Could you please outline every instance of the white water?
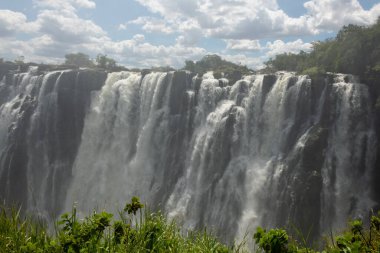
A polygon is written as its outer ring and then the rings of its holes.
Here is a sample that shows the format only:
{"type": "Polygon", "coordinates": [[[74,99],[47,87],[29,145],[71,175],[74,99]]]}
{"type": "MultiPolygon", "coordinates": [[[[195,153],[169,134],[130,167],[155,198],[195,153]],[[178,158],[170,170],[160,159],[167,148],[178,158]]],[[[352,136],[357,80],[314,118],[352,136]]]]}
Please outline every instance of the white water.
{"type": "MultiPolygon", "coordinates": [[[[26,166],[27,202],[29,209],[48,209],[56,196],[65,197],[65,209],[69,210],[74,202],[78,202],[79,209],[86,213],[97,207],[117,211],[135,194],[153,208],[160,208],[187,228],[212,227],[223,240],[230,241],[236,237],[242,237],[257,226],[281,226],[299,220],[302,229],[306,230],[313,224],[316,235],[332,227],[339,228],[348,217],[365,215],[375,203],[370,197],[370,178],[373,170],[376,145],[367,87],[350,76],[337,75],[334,82],[313,84],[307,76],[296,76],[291,73],[279,73],[275,76],[258,75],[247,77],[229,86],[226,80],[215,80],[210,72],[201,79],[182,72],[140,74],[131,72],[110,73],[101,90],[93,94],[89,108],[84,110],[83,132],[78,128],[77,152],[71,157],[62,156],[62,147],[70,147],[64,129],[58,128],[62,119],[70,119],[70,113],[62,111],[62,100],[58,99],[63,89],[70,84],[67,80],[72,74],[61,72],[53,72],[45,75],[19,74],[7,101],[0,106],[0,147],[5,158],[22,151],[9,152],[8,127],[16,127],[21,111],[11,109],[16,102],[25,103],[17,94],[30,94],[34,86],[38,86],[38,92],[30,95],[36,105],[30,117],[30,124],[25,126],[28,162],[26,166]]],[[[5,164],[4,158],[0,170],[0,180],[11,184],[5,164]]],[[[79,83],[72,89],[79,93],[79,83]]]]}
{"type": "MultiPolygon", "coordinates": [[[[279,74],[271,87],[267,88],[267,94],[263,94],[263,75],[247,77],[232,86],[220,87],[218,80],[213,79],[210,73],[202,81],[198,90],[192,90],[190,85],[185,92],[189,101],[196,97],[196,105],[187,104],[187,124],[192,118],[191,136],[180,136],[188,147],[182,150],[183,167],[173,167],[177,174],[171,181],[172,170],[162,167],[172,151],[168,146],[169,139],[176,135],[168,125],[179,115],[170,115],[170,91],[172,84],[172,74],[151,73],[142,79],[138,73],[114,73],[109,75],[106,84],[94,100],[91,111],[86,120],[81,146],[73,170],[73,180],[68,196],[67,206],[77,200],[83,208],[89,210],[97,203],[118,208],[133,195],[139,195],[146,203],[158,203],[166,212],[170,218],[174,218],[188,228],[200,228],[205,225],[213,227],[223,237],[228,238],[234,234],[241,238],[248,231],[261,224],[275,226],[280,224],[276,217],[286,205],[291,211],[298,205],[293,195],[303,195],[297,188],[299,183],[294,179],[287,180],[288,194],[279,181],[288,175],[301,176],[293,170],[303,170],[303,162],[298,160],[310,136],[310,129],[319,124],[318,119],[325,108],[318,106],[315,112],[311,112],[311,81],[305,76],[296,77],[289,73],[279,74]],[[289,203],[281,203],[283,194],[290,196],[289,203]],[[296,160],[297,168],[289,168],[289,161],[296,160]],[[290,137],[295,128],[296,134],[290,137]],[[268,211],[267,206],[274,208],[268,211]]],[[[361,154],[363,137],[368,139],[367,145],[374,147],[368,105],[365,100],[369,95],[365,86],[357,83],[343,83],[338,80],[331,86],[334,92],[330,94],[337,117],[331,119],[331,128],[327,137],[328,145],[324,151],[325,161],[323,167],[311,169],[317,175],[322,173],[323,181],[321,202],[331,204],[325,208],[333,213],[321,211],[321,226],[325,220],[331,222],[330,214],[346,213],[340,216],[342,221],[349,215],[355,215],[369,209],[372,205],[366,182],[370,173],[373,156],[361,154]],[[361,178],[362,182],[357,183],[357,174],[364,170],[358,164],[350,168],[348,156],[355,160],[366,159],[368,168],[361,178]],[[353,123],[350,114],[357,114],[366,121],[353,130],[347,127],[353,123]],[[361,200],[357,207],[349,207],[349,199],[355,196],[361,200]],[[337,159],[335,175],[331,176],[331,159],[337,159]],[[335,182],[331,182],[332,177],[338,178],[335,182]],[[346,170],[353,170],[352,175],[346,170]]],[[[291,223],[292,214],[289,210],[286,215],[291,223]]],[[[316,208],[324,208],[322,204],[316,203],[316,208]]],[[[341,221],[337,219],[336,226],[342,226],[341,221]]]]}

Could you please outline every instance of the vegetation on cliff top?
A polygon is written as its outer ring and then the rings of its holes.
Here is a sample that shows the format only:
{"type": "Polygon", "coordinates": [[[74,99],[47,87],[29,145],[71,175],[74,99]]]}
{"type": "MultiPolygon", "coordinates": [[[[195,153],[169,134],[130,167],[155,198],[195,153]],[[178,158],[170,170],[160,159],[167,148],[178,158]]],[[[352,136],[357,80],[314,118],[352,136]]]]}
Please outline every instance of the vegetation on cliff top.
{"type": "Polygon", "coordinates": [[[185,65],[183,69],[190,71],[199,75],[203,75],[205,73],[209,71],[213,71],[214,77],[217,78],[221,78],[223,77],[229,79],[232,83],[237,81],[241,79],[243,75],[251,74],[254,72],[245,66],[232,63],[223,59],[217,55],[206,55],[200,60],[195,62],[189,60],[185,61],[185,65]]]}
{"type": "Polygon", "coordinates": [[[314,42],[311,52],[307,53],[303,51],[297,54],[290,53],[286,53],[278,55],[266,62],[266,71],[277,71],[279,70],[294,71],[305,74],[313,74],[329,72],[334,72],[347,73],[357,75],[366,80],[380,78],[380,17],[377,22],[371,26],[348,25],[343,27],[334,38],[323,41],[314,42]]]}
{"type": "MultiPolygon", "coordinates": [[[[174,221],[168,222],[161,213],[153,213],[142,210],[143,206],[137,197],[133,197],[123,210],[119,212],[120,220],[113,219],[113,215],[106,212],[94,213],[83,219],[78,218],[75,207],[71,213],[64,214],[57,223],[55,235],[49,234],[41,221],[29,218],[22,218],[20,212],[0,206],[0,253],[7,252],[40,253],[45,252],[50,253],[63,252],[67,253],[118,252],[242,252],[248,251],[243,242],[238,245],[228,246],[220,242],[208,232],[183,232],[174,221]]],[[[340,235],[326,239],[322,252],[330,253],[363,252],[380,252],[380,214],[371,216],[369,228],[365,229],[362,220],[350,221],[350,228],[340,235]]],[[[277,253],[304,252],[318,252],[306,246],[306,240],[293,240],[284,229],[272,229],[267,231],[259,227],[253,237],[256,244],[255,252],[277,253]]]]}

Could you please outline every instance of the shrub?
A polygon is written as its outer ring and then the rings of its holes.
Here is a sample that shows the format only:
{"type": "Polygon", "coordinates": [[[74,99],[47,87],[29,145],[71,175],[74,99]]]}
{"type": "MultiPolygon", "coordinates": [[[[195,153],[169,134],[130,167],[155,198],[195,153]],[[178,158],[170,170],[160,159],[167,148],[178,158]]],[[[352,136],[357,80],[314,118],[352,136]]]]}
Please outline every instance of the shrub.
{"type": "Polygon", "coordinates": [[[122,252],[210,252],[223,253],[232,251],[232,249],[221,243],[209,233],[189,231],[184,235],[175,222],[168,222],[161,213],[152,213],[146,210],[142,211],[143,205],[137,197],[133,197],[130,203],[127,203],[124,210],[120,212],[120,220],[114,220],[112,214],[105,212],[94,212],[83,219],[78,219],[76,207],[69,213],[63,214],[57,223],[57,236],[52,236],[47,233],[43,224],[29,218],[22,218],[19,210],[13,209],[0,208],[0,253],[62,253],[73,253],[122,252]],[[139,211],[139,217],[136,216],[139,211]]]}

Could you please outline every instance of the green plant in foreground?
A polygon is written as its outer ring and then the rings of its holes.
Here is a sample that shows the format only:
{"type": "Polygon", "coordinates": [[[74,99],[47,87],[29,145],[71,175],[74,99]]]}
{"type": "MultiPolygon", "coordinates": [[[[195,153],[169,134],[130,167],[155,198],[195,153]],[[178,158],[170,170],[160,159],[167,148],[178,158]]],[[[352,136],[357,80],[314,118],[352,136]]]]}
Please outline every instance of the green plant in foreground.
{"type": "Polygon", "coordinates": [[[93,213],[83,219],[78,219],[77,210],[74,206],[72,211],[62,215],[57,223],[56,235],[52,236],[47,233],[43,225],[31,219],[21,217],[20,212],[13,209],[0,208],[0,253],[16,252],[27,253],[66,253],[143,252],[231,252],[230,248],[222,244],[214,237],[205,231],[197,232],[190,231],[185,234],[181,231],[174,221],[168,222],[161,213],[152,213],[146,210],[142,211],[143,206],[137,197],[133,197],[130,203],[126,204],[126,208],[121,211],[119,220],[115,219],[112,214],[105,212],[93,213]]]}
{"type": "Polygon", "coordinates": [[[287,252],[287,247],[289,239],[287,234],[285,230],[279,229],[272,229],[267,232],[263,228],[259,227],[258,227],[256,232],[253,236],[257,245],[266,252],[279,253],[283,252],[287,252]]]}
{"type": "Polygon", "coordinates": [[[140,201],[138,197],[134,196],[135,197],[132,197],[131,203],[127,203],[124,209],[124,211],[128,213],[128,214],[132,214],[136,215],[136,212],[144,207],[144,205],[140,203],[140,201]]]}
{"type": "Polygon", "coordinates": [[[369,229],[365,229],[361,220],[352,220],[349,224],[350,229],[341,235],[336,237],[336,244],[327,246],[328,252],[332,252],[336,253],[341,252],[345,253],[348,252],[380,252],[380,231],[378,226],[380,219],[380,213],[377,215],[372,215],[370,219],[370,224],[369,229]]]}
{"type": "MultiPolygon", "coordinates": [[[[47,232],[43,223],[38,220],[22,216],[19,210],[0,206],[0,253],[63,253],[148,252],[217,252],[221,253],[232,252],[245,252],[243,248],[244,244],[233,247],[229,247],[221,243],[206,230],[200,232],[192,231],[183,232],[174,221],[168,222],[160,212],[152,213],[144,209],[138,198],[134,197],[120,213],[120,219],[114,219],[112,214],[105,212],[93,213],[83,219],[78,218],[75,206],[70,213],[62,215],[58,223],[56,235],[52,235],[47,232]]],[[[325,243],[322,253],[338,253],[361,252],[380,253],[380,214],[372,216],[369,221],[369,227],[365,226],[361,220],[354,220],[349,223],[349,229],[325,243]]],[[[289,253],[312,253],[316,251],[298,243],[282,229],[272,229],[267,231],[259,227],[253,237],[258,247],[258,252],[289,253]]]]}
{"type": "Polygon", "coordinates": [[[42,252],[46,253],[61,252],[60,247],[56,240],[55,240],[49,236],[42,221],[30,218],[23,218],[19,209],[0,206],[0,253],[32,252],[37,253],[42,252]]]}
{"type": "Polygon", "coordinates": [[[95,213],[88,217],[82,222],[78,222],[76,215],[76,210],[74,206],[72,214],[66,214],[62,215],[59,224],[63,226],[59,234],[59,240],[62,246],[64,252],[95,252],[99,249],[102,249],[104,245],[110,244],[104,234],[105,229],[110,226],[111,219],[113,215],[109,213],[103,212],[99,213],[95,213]]]}
{"type": "MultiPolygon", "coordinates": [[[[349,222],[349,229],[342,234],[337,236],[327,243],[321,252],[324,253],[380,253],[380,213],[379,211],[379,215],[371,215],[369,228],[366,229],[363,224],[362,220],[357,219],[349,222]]],[[[316,252],[315,250],[299,245],[299,243],[291,239],[287,234],[285,230],[279,229],[271,229],[267,231],[259,226],[253,237],[260,251],[268,253],[309,253],[316,252]]]]}

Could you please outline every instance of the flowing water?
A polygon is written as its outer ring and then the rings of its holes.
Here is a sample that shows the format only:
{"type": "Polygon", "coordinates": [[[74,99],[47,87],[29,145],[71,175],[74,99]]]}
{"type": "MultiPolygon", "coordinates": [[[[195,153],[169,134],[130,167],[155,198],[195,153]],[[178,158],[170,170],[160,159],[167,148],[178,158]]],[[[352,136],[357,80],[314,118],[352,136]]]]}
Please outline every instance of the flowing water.
{"type": "Polygon", "coordinates": [[[139,196],[153,208],[158,208],[187,228],[211,227],[224,241],[231,241],[259,225],[271,227],[293,224],[303,231],[311,231],[312,238],[332,228],[341,228],[348,217],[365,216],[379,201],[371,198],[373,189],[371,178],[374,172],[377,145],[368,88],[352,76],[339,74],[330,74],[323,80],[312,80],[308,77],[287,73],[248,76],[232,85],[225,79],[216,80],[210,73],[201,78],[185,72],[153,73],[146,74],[127,72],[105,74],[93,71],[60,71],[44,73],[32,68],[28,73],[8,74],[0,84],[0,196],[7,200],[22,203],[26,210],[48,214],[68,210],[75,201],[81,211],[87,212],[97,207],[118,211],[133,194],[139,196]]]}

